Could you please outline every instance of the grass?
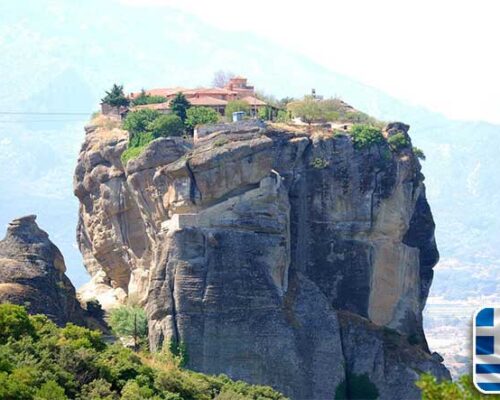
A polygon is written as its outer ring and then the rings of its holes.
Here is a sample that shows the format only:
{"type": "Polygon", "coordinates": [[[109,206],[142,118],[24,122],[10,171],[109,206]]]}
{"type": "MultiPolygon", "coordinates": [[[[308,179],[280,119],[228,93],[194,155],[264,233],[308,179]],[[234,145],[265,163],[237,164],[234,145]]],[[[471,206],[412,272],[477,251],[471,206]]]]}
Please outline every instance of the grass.
{"type": "Polygon", "coordinates": [[[145,144],[137,147],[130,147],[128,148],[122,153],[121,158],[122,164],[125,166],[129,160],[137,158],[145,149],[148,145],[149,144],[145,144]]]}

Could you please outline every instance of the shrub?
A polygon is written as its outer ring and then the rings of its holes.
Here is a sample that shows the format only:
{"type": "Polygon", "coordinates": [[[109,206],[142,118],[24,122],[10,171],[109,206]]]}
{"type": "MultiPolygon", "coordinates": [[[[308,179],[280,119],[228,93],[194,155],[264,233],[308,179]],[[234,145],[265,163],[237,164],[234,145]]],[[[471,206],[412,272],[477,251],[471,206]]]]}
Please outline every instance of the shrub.
{"type": "Polygon", "coordinates": [[[99,319],[104,317],[104,311],[100,303],[97,299],[92,299],[86,302],[86,309],[88,313],[91,317],[99,319]]]}
{"type": "Polygon", "coordinates": [[[313,159],[311,163],[311,166],[316,169],[323,169],[327,167],[328,167],[329,164],[328,161],[322,158],[317,157],[313,159]]]}
{"type": "Polygon", "coordinates": [[[123,128],[130,133],[131,140],[136,134],[146,132],[149,125],[151,123],[162,114],[155,110],[145,109],[141,110],[135,111],[128,113],[124,120],[123,124],[123,128]]]}
{"type": "Polygon", "coordinates": [[[34,400],[66,400],[68,399],[63,388],[54,381],[53,380],[49,380],[42,385],[35,393],[34,400]]]}
{"type": "Polygon", "coordinates": [[[234,112],[241,112],[239,111],[245,112],[246,115],[250,114],[250,112],[251,108],[249,103],[245,101],[241,100],[232,100],[231,102],[230,100],[226,106],[225,113],[228,119],[231,119],[234,112]]]}
{"type": "Polygon", "coordinates": [[[419,159],[424,161],[425,159],[426,161],[426,157],[423,151],[419,148],[414,146],[412,149],[413,150],[413,154],[419,159]]]}
{"type": "Polygon", "coordinates": [[[258,110],[258,117],[263,120],[271,120],[272,118],[272,108],[267,106],[263,107],[260,107],[258,110]]]}
{"type": "Polygon", "coordinates": [[[387,141],[392,150],[398,151],[409,146],[410,142],[406,135],[402,132],[399,132],[389,137],[387,141]]]}
{"type": "Polygon", "coordinates": [[[172,112],[180,118],[183,124],[187,117],[187,111],[191,106],[190,102],[189,102],[185,96],[185,95],[180,92],[179,93],[178,92],[172,101],[171,101],[170,105],[172,112]]]}
{"type": "Polygon", "coordinates": [[[491,396],[482,396],[474,386],[470,375],[465,375],[461,377],[455,382],[446,380],[439,382],[437,380],[434,376],[424,373],[416,383],[416,386],[420,388],[422,392],[422,399],[427,400],[469,399],[487,399],[491,396]]]}
{"type": "Polygon", "coordinates": [[[180,117],[176,115],[171,114],[165,115],[164,114],[159,116],[147,125],[147,130],[152,134],[154,138],[174,136],[181,136],[184,132],[184,125],[180,117]]]}
{"type": "Polygon", "coordinates": [[[367,125],[362,124],[352,125],[350,132],[351,137],[355,148],[359,149],[369,147],[375,144],[384,143],[384,138],[380,129],[367,125]]]}
{"type": "Polygon", "coordinates": [[[198,125],[208,124],[215,123],[219,121],[219,113],[213,109],[208,107],[192,107],[187,110],[187,117],[185,122],[186,126],[192,130],[198,125]]]}
{"type": "Polygon", "coordinates": [[[60,334],[60,339],[59,341],[61,345],[67,345],[73,349],[84,348],[98,350],[98,351],[104,349],[105,346],[102,340],[102,336],[100,332],[91,330],[86,328],[75,325],[69,322],[65,327],[61,329],[60,334]]]}
{"type": "Polygon", "coordinates": [[[154,104],[167,102],[168,99],[164,96],[152,95],[147,94],[143,89],[139,95],[140,96],[138,96],[132,100],[132,105],[136,106],[141,105],[154,104]]]}
{"type": "Polygon", "coordinates": [[[277,114],[276,120],[277,122],[286,123],[290,121],[290,113],[287,111],[283,110],[279,110],[277,114]]]}
{"type": "Polygon", "coordinates": [[[0,344],[6,343],[9,338],[18,339],[24,335],[31,336],[35,336],[35,330],[33,325],[26,310],[21,306],[6,303],[4,304],[0,304],[0,344]]]}
{"type": "Polygon", "coordinates": [[[116,106],[114,107],[123,106],[129,106],[129,99],[124,95],[123,86],[114,84],[110,91],[106,91],[105,97],[101,99],[102,102],[111,106],[116,106]]]}
{"type": "Polygon", "coordinates": [[[213,144],[213,147],[221,147],[229,142],[228,138],[224,136],[216,139],[213,144]]]}
{"type": "Polygon", "coordinates": [[[128,147],[121,156],[122,163],[125,165],[129,160],[136,157],[141,154],[148,144],[155,139],[160,137],[175,136],[179,136],[183,134],[184,130],[184,125],[178,116],[174,115],[164,115],[155,110],[144,109],[129,113],[125,119],[123,124],[123,128],[129,131],[129,142],[128,147]]]}

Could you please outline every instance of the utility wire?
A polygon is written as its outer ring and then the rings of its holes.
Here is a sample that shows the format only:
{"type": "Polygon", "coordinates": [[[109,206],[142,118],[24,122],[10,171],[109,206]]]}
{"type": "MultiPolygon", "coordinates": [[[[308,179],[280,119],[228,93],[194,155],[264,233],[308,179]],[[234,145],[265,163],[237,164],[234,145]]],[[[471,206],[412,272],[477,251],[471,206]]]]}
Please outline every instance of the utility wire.
{"type": "Polygon", "coordinates": [[[90,112],[83,113],[79,112],[16,112],[0,111],[0,115],[83,115],[87,116],[93,113],[90,112]]]}

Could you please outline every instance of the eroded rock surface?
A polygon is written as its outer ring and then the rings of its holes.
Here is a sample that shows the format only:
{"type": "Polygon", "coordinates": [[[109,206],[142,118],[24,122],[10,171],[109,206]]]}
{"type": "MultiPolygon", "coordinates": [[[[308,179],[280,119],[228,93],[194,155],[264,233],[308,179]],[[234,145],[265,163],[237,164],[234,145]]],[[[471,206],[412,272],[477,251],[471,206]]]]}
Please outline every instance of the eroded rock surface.
{"type": "Polygon", "coordinates": [[[47,233],[39,228],[35,221],[36,216],[31,215],[14,220],[9,224],[5,238],[0,243],[0,303],[8,302],[25,306],[31,314],[43,313],[60,325],[70,322],[84,324],[85,311],[81,307],[75,295],[75,289],[65,274],[66,268],[63,256],[59,250],[49,239],[47,233]]]}
{"type": "MultiPolygon", "coordinates": [[[[427,371],[441,377],[449,377],[438,356],[430,356],[422,329],[422,312],[432,278],[432,269],[438,259],[432,216],[427,202],[419,163],[409,147],[394,152],[386,143],[356,150],[349,135],[295,133],[279,127],[245,124],[206,130],[192,145],[178,138],[157,139],[140,157],[121,166],[120,156],[127,144],[126,131],[89,127],[75,175],[75,192],[81,202],[78,238],[92,281],[83,292],[109,306],[131,295],[143,303],[148,311],[151,348],[157,349],[167,342],[184,343],[189,355],[188,367],[208,373],[225,373],[234,378],[272,386],[295,399],[333,399],[340,384],[351,374],[367,374],[386,399],[418,398],[418,391],[413,384],[418,372],[427,371]],[[389,340],[384,329],[396,335],[389,340]],[[395,357],[403,350],[408,357],[395,357]]],[[[386,138],[399,132],[407,136],[408,125],[395,123],[385,129],[386,138]]]]}

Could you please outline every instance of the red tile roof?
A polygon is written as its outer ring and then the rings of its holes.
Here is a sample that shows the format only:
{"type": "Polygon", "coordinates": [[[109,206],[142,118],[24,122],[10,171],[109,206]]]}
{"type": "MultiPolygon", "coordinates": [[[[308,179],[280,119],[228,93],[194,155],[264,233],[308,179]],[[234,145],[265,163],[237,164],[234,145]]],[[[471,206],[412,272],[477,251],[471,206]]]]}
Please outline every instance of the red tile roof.
{"type": "Polygon", "coordinates": [[[246,102],[250,104],[252,106],[263,106],[267,105],[267,103],[253,96],[247,96],[241,99],[241,100],[246,102]]]}
{"type": "Polygon", "coordinates": [[[228,101],[209,96],[201,96],[199,97],[193,97],[188,99],[190,103],[194,106],[226,106],[228,102],[228,101]]]}

